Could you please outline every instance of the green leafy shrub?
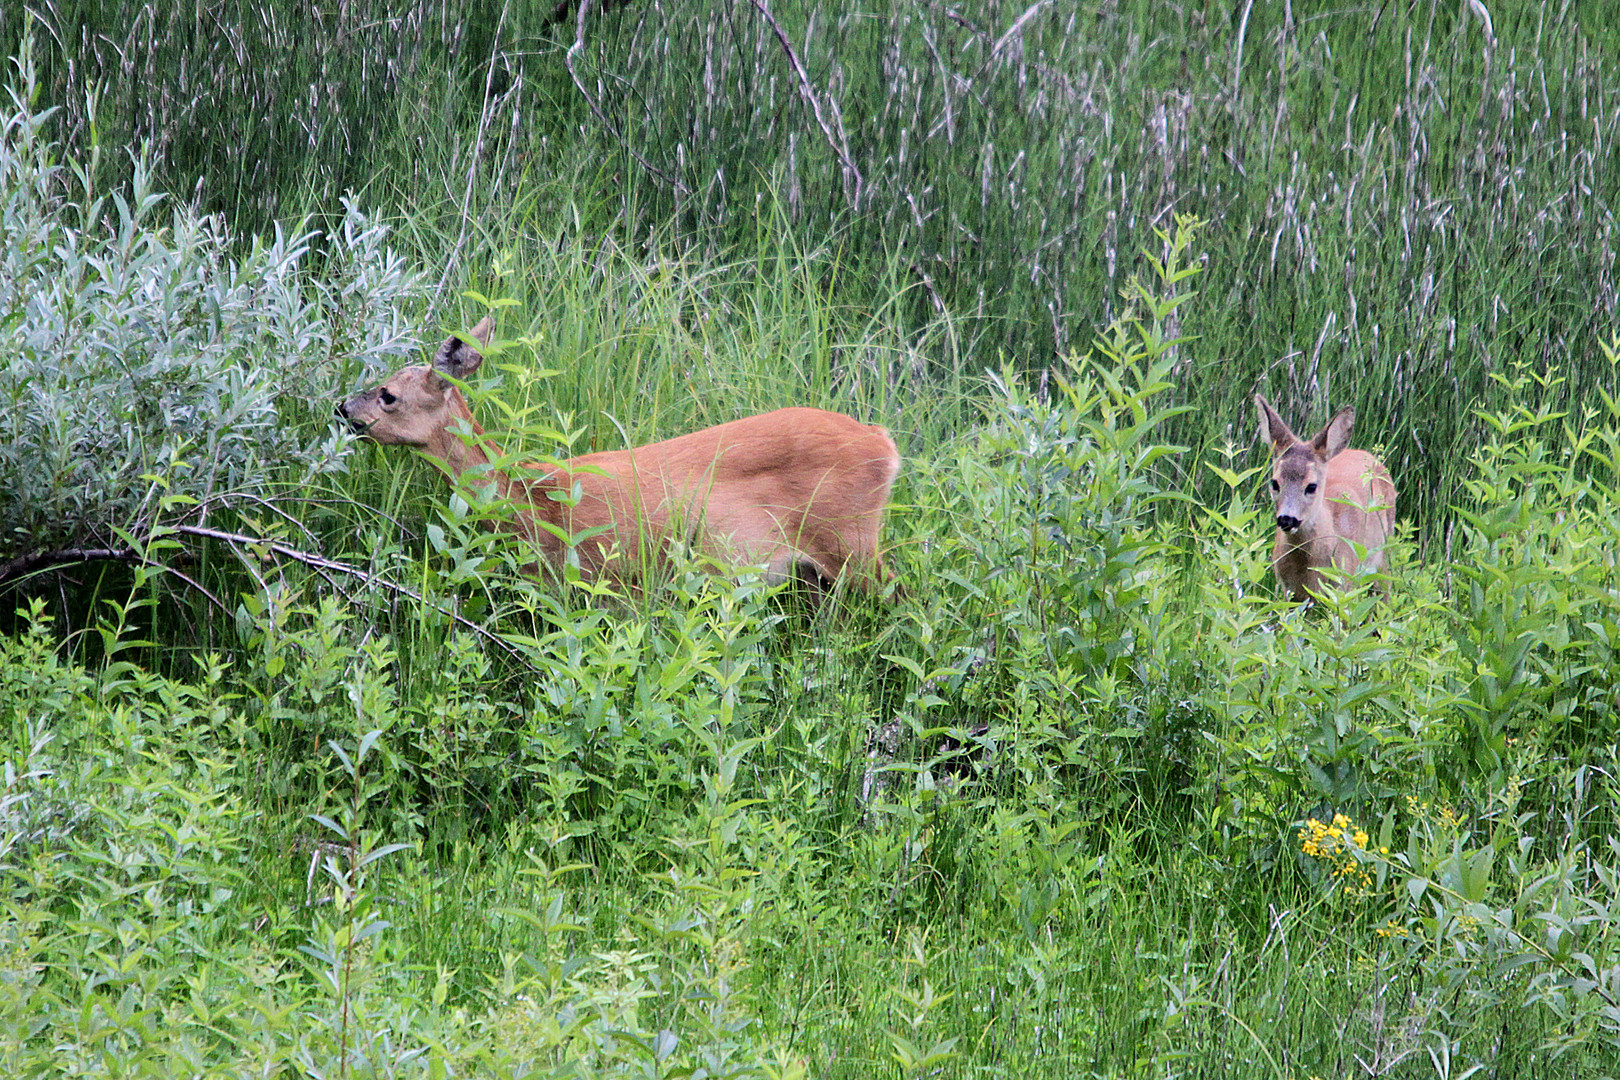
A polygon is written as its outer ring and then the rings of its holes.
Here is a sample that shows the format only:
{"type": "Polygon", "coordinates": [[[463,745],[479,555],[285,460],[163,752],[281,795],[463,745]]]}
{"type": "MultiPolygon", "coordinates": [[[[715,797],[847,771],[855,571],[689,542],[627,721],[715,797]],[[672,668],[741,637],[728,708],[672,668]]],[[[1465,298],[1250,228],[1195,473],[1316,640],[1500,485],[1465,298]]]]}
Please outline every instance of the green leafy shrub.
{"type": "Polygon", "coordinates": [[[1188,408],[1175,402],[1174,372],[1183,357],[1173,330],[1199,268],[1189,255],[1200,224],[1186,218],[1162,238],[1167,254],[1151,287],[1132,282],[1130,311],[1108,327],[1092,352],[1030,381],[1006,372],[993,378],[985,425],[930,475],[951,515],[935,543],[941,554],[920,569],[940,579],[974,617],[948,621],[943,610],[933,613],[928,635],[912,635],[928,662],[913,666],[918,682],[934,689],[910,700],[908,721],[919,735],[950,725],[962,740],[975,731],[1013,755],[1039,747],[1051,753],[1049,764],[1084,765],[1118,779],[1139,772],[1132,746],[1170,764],[1150,781],[1169,792],[1182,786],[1171,774],[1188,763],[1201,719],[1168,688],[1184,659],[1171,647],[1183,549],[1166,523],[1184,501],[1174,460],[1184,449],[1164,441],[1163,427],[1188,408]]]}

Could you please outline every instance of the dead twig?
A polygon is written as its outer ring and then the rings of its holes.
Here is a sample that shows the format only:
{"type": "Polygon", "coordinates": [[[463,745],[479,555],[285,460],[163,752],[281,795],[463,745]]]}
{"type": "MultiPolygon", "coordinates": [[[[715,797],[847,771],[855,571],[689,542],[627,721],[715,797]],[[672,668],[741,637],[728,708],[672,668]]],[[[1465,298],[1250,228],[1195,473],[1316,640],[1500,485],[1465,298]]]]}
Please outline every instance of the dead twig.
{"type": "Polygon", "coordinates": [[[230,611],[221,600],[199,582],[174,566],[145,558],[132,548],[80,547],[30,553],[0,564],[0,585],[55,567],[101,562],[135,563],[174,576],[193,588],[223,613],[230,611]]]}
{"type": "Polygon", "coordinates": [[[0,564],[0,584],[55,566],[70,565],[104,561],[130,562],[138,559],[134,551],[127,548],[69,548],[49,551],[29,553],[0,564]]]}
{"type": "Polygon", "coordinates": [[[854,185],[853,205],[858,209],[865,186],[863,175],[849,154],[848,147],[841,135],[835,135],[823,115],[819,98],[811,82],[807,71],[794,49],[790,40],[764,0],[752,0],[753,5],[777,37],[799,81],[800,94],[809,106],[829,145],[853,179],[854,185]]]}
{"type": "Polygon", "coordinates": [[[181,525],[173,528],[177,533],[222,541],[234,545],[243,545],[263,548],[317,570],[346,575],[432,608],[461,626],[493,644],[514,658],[529,663],[522,653],[499,635],[455,612],[428,600],[421,594],[405,586],[348,564],[296,549],[276,541],[199,526],[181,525]]]}
{"type": "Polygon", "coordinates": [[[620,132],[599,106],[586,87],[575,66],[576,55],[583,52],[586,21],[592,6],[592,0],[581,0],[577,15],[575,40],[565,53],[565,64],[574,84],[592,112],[614,138],[620,142],[640,166],[674,188],[682,195],[690,195],[692,190],[677,177],[672,176],[655,166],[641,155],[620,132]]]}
{"type": "MultiPolygon", "coordinates": [[[[221,541],[230,544],[234,550],[241,546],[262,548],[311,568],[338,592],[348,595],[329,574],[345,575],[432,608],[458,625],[485,639],[512,657],[532,666],[522,652],[495,633],[457,613],[431,601],[410,588],[352,565],[294,548],[278,541],[194,525],[177,525],[166,528],[165,532],[221,541]]],[[[194,588],[220,611],[228,614],[230,609],[200,582],[170,565],[150,559],[133,548],[80,547],[30,553],[0,564],[0,584],[54,567],[109,561],[138,564],[172,575],[194,588]]],[[[238,558],[251,567],[251,562],[237,549],[238,558]]]]}

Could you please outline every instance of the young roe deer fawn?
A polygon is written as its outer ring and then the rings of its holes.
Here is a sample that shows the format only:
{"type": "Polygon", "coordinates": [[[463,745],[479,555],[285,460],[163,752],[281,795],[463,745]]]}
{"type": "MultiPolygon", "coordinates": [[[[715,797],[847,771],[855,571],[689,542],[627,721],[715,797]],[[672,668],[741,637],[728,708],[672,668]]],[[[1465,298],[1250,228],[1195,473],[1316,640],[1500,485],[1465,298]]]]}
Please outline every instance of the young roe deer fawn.
{"type": "Polygon", "coordinates": [[[1298,438],[1261,394],[1256,395],[1262,430],[1273,447],[1272,489],[1277,527],[1272,560],[1277,579],[1296,601],[1303,601],[1327,587],[1335,587],[1360,570],[1381,571],[1385,566],[1384,546],[1394,527],[1396,492],[1385,465],[1369,452],[1346,448],[1354,422],[1354,409],[1343,407],[1309,443],[1298,438]]]}
{"type": "Polygon", "coordinates": [[[451,481],[514,504],[513,528],[542,551],[543,562],[559,569],[572,548],[585,578],[631,581],[666,558],[672,543],[684,543],[728,566],[762,565],[771,581],[802,580],[818,591],[840,581],[869,589],[887,578],[878,546],[882,518],[900,463],[895,445],[885,429],[817,408],[782,408],[640,447],[593,453],[537,469],[534,477],[514,478],[489,464],[501,452],[474,420],[460,389],[444,376],[465,382],[479,368],[494,328],[488,316],[471,331],[472,342],[453,335],[438,348],[432,366],[406,366],[377,387],[348,398],[337,409],[356,431],[379,444],[413,446],[442,464],[451,481]]]}

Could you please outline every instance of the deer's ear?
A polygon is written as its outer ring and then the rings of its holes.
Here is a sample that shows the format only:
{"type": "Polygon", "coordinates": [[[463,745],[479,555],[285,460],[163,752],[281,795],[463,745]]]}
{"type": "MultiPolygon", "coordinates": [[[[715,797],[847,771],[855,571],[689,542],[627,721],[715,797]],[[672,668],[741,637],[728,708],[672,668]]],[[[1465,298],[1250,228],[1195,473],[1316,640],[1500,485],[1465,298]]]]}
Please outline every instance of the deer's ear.
{"type": "Polygon", "coordinates": [[[1348,445],[1355,420],[1355,410],[1348,406],[1338,411],[1313,441],[1313,447],[1324,460],[1333,458],[1348,445]]]}
{"type": "Polygon", "coordinates": [[[1260,421],[1260,429],[1262,437],[1271,444],[1274,450],[1285,449],[1298,441],[1297,437],[1262,395],[1257,392],[1255,400],[1260,421]]]}
{"type": "MultiPolygon", "coordinates": [[[[452,334],[441,345],[434,355],[432,366],[436,371],[460,380],[465,380],[475,373],[483,361],[483,354],[470,342],[452,334]]],[[[487,345],[493,330],[493,324],[487,316],[472,332],[472,336],[480,344],[487,345]]]]}

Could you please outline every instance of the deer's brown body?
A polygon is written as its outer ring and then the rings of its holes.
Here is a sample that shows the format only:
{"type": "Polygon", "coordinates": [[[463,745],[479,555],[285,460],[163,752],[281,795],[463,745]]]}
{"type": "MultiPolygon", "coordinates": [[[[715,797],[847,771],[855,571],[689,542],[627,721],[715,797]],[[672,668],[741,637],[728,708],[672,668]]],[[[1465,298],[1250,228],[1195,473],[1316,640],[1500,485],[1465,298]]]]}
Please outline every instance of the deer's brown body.
{"type": "MultiPolygon", "coordinates": [[[[442,463],[453,481],[511,501],[517,510],[513,526],[540,549],[546,562],[559,567],[571,545],[586,577],[636,578],[650,561],[661,563],[673,543],[687,545],[729,566],[763,565],[774,580],[797,577],[822,586],[841,580],[866,587],[885,577],[879,547],[881,520],[900,461],[888,432],[838,413],[810,408],[784,408],[639,447],[588,454],[516,479],[490,465],[499,450],[483,436],[458,388],[443,375],[466,380],[484,359],[472,343],[453,336],[438,349],[433,366],[405,367],[375,389],[350,397],[338,410],[361,433],[379,443],[412,446],[442,463]]],[[[485,318],[471,336],[486,346],[494,326],[485,318]]]]}
{"type": "Polygon", "coordinates": [[[1346,448],[1354,423],[1354,409],[1342,408],[1311,441],[1300,440],[1261,395],[1256,395],[1262,430],[1273,448],[1272,488],[1277,526],[1272,561],[1277,580],[1299,602],[1364,570],[1381,571],[1385,566],[1384,547],[1394,528],[1396,492],[1385,465],[1369,452],[1346,448]]]}

